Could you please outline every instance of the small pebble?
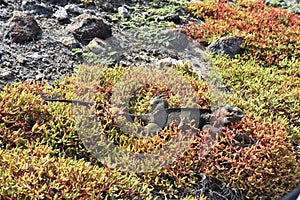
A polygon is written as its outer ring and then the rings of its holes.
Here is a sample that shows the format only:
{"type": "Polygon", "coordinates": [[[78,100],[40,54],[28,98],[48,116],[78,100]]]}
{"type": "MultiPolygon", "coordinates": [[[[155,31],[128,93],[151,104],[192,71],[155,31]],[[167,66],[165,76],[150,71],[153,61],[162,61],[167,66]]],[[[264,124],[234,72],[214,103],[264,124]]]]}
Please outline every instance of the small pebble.
{"type": "Polygon", "coordinates": [[[59,9],[53,14],[55,18],[56,17],[59,21],[61,21],[65,20],[69,18],[67,11],[64,7],[59,7],[59,9]]]}

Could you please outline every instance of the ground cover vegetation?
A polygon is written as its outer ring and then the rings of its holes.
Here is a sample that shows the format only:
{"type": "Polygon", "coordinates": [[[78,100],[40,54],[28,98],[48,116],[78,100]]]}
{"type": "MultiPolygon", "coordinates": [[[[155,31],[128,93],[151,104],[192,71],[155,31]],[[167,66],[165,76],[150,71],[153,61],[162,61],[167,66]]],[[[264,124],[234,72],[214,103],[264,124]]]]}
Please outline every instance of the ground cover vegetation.
{"type": "Polygon", "coordinates": [[[288,10],[292,12],[295,12],[299,14],[300,12],[300,7],[298,3],[299,3],[299,0],[297,4],[296,2],[298,1],[290,2],[292,1],[275,0],[267,0],[265,1],[269,7],[270,6],[271,6],[283,8],[288,10]]]}
{"type": "MultiPolygon", "coordinates": [[[[207,178],[212,187],[219,187],[218,196],[228,197],[220,187],[223,183],[245,199],[276,199],[296,186],[300,179],[299,149],[300,115],[299,33],[299,16],[279,8],[267,7],[264,2],[238,1],[234,4],[209,0],[201,2],[193,2],[186,5],[185,9],[196,17],[203,19],[206,23],[186,25],[185,29],[193,39],[209,43],[222,36],[239,35],[245,39],[243,45],[245,52],[233,58],[212,54],[213,63],[219,68],[225,83],[233,92],[227,96],[228,104],[240,107],[245,111],[246,117],[241,121],[223,129],[222,135],[206,155],[202,155],[203,132],[198,131],[189,149],[175,161],[157,172],[139,173],[123,172],[110,168],[93,157],[91,152],[86,149],[78,136],[72,113],[72,105],[64,103],[47,103],[42,98],[49,97],[71,99],[74,95],[74,83],[77,76],[67,77],[51,85],[46,82],[40,83],[18,83],[6,86],[0,94],[0,189],[0,199],[156,199],[166,198],[185,199],[207,199],[211,197],[208,190],[200,190],[207,178]]],[[[128,136],[118,129],[111,113],[109,101],[115,83],[134,68],[118,66],[111,68],[101,67],[105,73],[97,85],[97,114],[105,134],[118,144],[135,151],[153,150],[157,144],[163,144],[179,132],[177,127],[169,127],[152,140],[136,142],[136,138],[128,136]]],[[[149,99],[163,91],[166,95],[172,108],[179,105],[176,93],[161,85],[153,83],[135,91],[135,98],[130,105],[131,112],[144,113],[150,110],[149,99]]],[[[193,72],[187,64],[182,66],[173,66],[194,88],[199,107],[205,108],[210,107],[210,98],[206,83],[193,72]]],[[[79,66],[78,71],[85,67],[79,66]]]]}

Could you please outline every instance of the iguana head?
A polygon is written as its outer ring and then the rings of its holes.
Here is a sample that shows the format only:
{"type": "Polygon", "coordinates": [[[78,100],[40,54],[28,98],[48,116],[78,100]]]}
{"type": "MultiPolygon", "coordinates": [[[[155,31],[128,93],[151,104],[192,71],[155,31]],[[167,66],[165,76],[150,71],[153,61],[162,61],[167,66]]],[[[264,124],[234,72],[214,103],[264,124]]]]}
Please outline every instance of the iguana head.
{"type": "Polygon", "coordinates": [[[223,106],[221,107],[220,107],[213,112],[211,120],[211,123],[204,126],[203,126],[202,130],[209,130],[210,135],[214,138],[216,138],[218,134],[219,134],[222,132],[220,128],[232,122],[236,122],[241,120],[245,115],[243,111],[239,108],[234,106],[223,106]]]}
{"type": "Polygon", "coordinates": [[[214,111],[214,119],[217,126],[223,126],[224,124],[228,124],[228,123],[240,121],[245,115],[243,111],[239,108],[234,106],[230,106],[226,105],[228,106],[223,106],[218,109],[214,111]]]}

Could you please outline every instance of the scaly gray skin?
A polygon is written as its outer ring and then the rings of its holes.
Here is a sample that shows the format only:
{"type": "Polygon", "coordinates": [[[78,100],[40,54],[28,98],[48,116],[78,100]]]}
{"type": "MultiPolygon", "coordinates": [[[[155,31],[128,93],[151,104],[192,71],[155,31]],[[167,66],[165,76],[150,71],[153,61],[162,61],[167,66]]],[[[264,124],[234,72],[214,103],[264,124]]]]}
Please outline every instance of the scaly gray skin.
{"type": "MultiPolygon", "coordinates": [[[[237,107],[231,106],[224,106],[220,107],[214,111],[210,109],[184,108],[168,108],[168,104],[166,99],[161,98],[161,96],[151,99],[150,103],[152,106],[152,110],[150,113],[142,115],[138,115],[127,113],[121,114],[126,117],[127,120],[132,122],[136,120],[140,121],[147,125],[139,132],[144,136],[152,136],[159,133],[163,128],[168,127],[171,123],[175,123],[182,130],[191,128],[191,126],[197,128],[201,130],[209,130],[209,132],[215,139],[220,130],[220,128],[229,124],[235,122],[239,121],[245,116],[242,110],[237,107]]],[[[73,100],[57,99],[45,99],[45,101],[55,102],[59,102],[74,103],[79,105],[88,106],[94,105],[92,103],[86,102],[73,100]]]]}

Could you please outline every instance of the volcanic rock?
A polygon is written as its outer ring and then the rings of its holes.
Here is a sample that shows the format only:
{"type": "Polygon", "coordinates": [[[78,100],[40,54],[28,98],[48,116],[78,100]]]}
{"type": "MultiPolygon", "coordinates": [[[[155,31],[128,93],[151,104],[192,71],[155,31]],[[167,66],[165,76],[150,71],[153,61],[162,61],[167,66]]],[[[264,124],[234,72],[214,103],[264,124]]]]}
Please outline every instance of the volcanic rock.
{"type": "Polygon", "coordinates": [[[20,43],[33,40],[37,40],[38,34],[39,36],[42,32],[41,28],[39,26],[35,20],[32,16],[29,16],[24,13],[19,11],[15,11],[12,18],[9,21],[9,26],[10,34],[12,41],[17,42],[15,43],[20,43]]]}
{"type": "Polygon", "coordinates": [[[96,16],[92,15],[84,14],[82,14],[77,17],[76,18],[76,22],[68,27],[69,32],[71,32],[78,41],[84,44],[88,44],[91,41],[96,37],[100,38],[101,39],[106,39],[112,36],[112,34],[111,27],[107,24],[100,18],[96,16]]]}
{"type": "Polygon", "coordinates": [[[226,54],[231,58],[235,57],[233,56],[242,52],[242,49],[240,45],[241,45],[244,39],[238,36],[225,36],[227,37],[222,37],[215,41],[210,44],[207,48],[208,51],[221,55],[222,54],[226,54]]]}

